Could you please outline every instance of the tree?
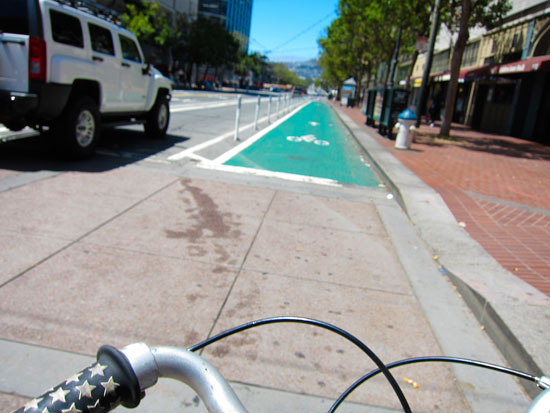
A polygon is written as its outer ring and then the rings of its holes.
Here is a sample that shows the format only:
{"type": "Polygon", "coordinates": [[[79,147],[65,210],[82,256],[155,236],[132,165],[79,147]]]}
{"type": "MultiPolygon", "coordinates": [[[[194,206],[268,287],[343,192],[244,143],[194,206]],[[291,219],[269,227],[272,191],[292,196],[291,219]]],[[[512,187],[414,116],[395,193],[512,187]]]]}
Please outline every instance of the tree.
{"type": "MultiPolygon", "coordinates": [[[[451,0],[449,16],[455,14],[459,9],[460,17],[458,31],[458,36],[452,51],[451,66],[451,76],[447,92],[443,119],[440,130],[440,136],[449,138],[452,119],[455,107],[458,81],[463,54],[469,37],[469,28],[477,26],[482,26],[489,29],[497,25],[511,8],[509,0],[461,0],[460,5],[451,0]]],[[[447,23],[451,28],[454,23],[447,23]]]]}
{"type": "MultiPolygon", "coordinates": [[[[412,52],[417,36],[421,34],[426,34],[428,30],[431,1],[425,0],[411,0],[404,2],[400,0],[340,0],[338,8],[339,17],[333,21],[327,30],[327,35],[318,41],[322,49],[319,63],[323,71],[323,77],[330,79],[340,87],[346,78],[353,76],[357,83],[357,90],[361,91],[363,78],[367,75],[367,83],[372,72],[383,62],[389,67],[394,53],[396,40],[401,30],[402,36],[403,50],[412,52]]],[[[386,71],[382,83],[387,84],[389,72],[386,71]]]]}
{"type": "Polygon", "coordinates": [[[170,37],[171,32],[167,14],[158,2],[145,2],[141,0],[127,1],[126,8],[126,12],[121,15],[121,19],[125,26],[137,36],[140,41],[147,43],[153,43],[159,46],[164,46],[170,37]]]}
{"type": "Polygon", "coordinates": [[[236,38],[229,33],[222,24],[216,21],[201,16],[191,23],[187,40],[187,49],[190,59],[197,67],[204,66],[203,81],[210,68],[215,68],[216,70],[225,65],[232,65],[238,63],[238,53],[240,45],[236,38]]]}
{"type": "Polygon", "coordinates": [[[289,69],[285,64],[281,63],[274,63],[272,66],[272,71],[275,83],[282,84],[300,85],[301,81],[297,74],[289,69]]]}
{"type": "Polygon", "coordinates": [[[241,51],[239,58],[239,61],[234,70],[242,77],[246,76],[249,72],[253,73],[256,80],[264,83],[269,73],[269,65],[267,62],[267,57],[263,55],[258,52],[254,52],[251,54],[241,51]]]}

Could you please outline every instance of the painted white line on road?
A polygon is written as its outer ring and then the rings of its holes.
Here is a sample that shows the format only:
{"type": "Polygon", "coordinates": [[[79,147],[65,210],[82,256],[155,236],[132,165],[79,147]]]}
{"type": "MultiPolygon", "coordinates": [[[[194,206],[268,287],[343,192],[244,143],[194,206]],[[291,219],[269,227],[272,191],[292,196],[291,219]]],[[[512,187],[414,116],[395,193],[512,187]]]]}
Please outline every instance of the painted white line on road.
{"type": "MultiPolygon", "coordinates": [[[[201,104],[171,108],[169,112],[173,113],[189,111],[205,109],[221,108],[222,107],[233,106],[237,104],[237,100],[232,100],[227,102],[211,103],[201,104]]],[[[247,99],[242,101],[244,104],[249,103],[256,102],[256,99],[247,99]]]]}
{"type": "Polygon", "coordinates": [[[211,161],[206,158],[201,156],[194,153],[192,153],[187,156],[192,160],[203,162],[208,162],[211,161]]]}
{"type": "MultiPolygon", "coordinates": [[[[208,147],[216,144],[222,141],[227,138],[234,136],[234,131],[231,131],[212,139],[184,150],[168,157],[168,161],[175,161],[180,160],[186,157],[191,157],[196,152],[204,149],[208,147]]],[[[246,125],[239,128],[239,133],[251,128],[255,126],[255,122],[246,125]]],[[[265,116],[257,121],[259,123],[266,122],[269,116],[265,116]]],[[[282,121],[289,117],[287,116],[281,119],[282,121]]],[[[276,126],[281,122],[277,123],[277,122],[272,125],[276,126]]],[[[252,137],[248,139],[253,139],[256,135],[252,137]]],[[[289,115],[291,115],[296,112],[294,112],[289,115]]],[[[270,129],[264,133],[267,133],[270,129]]],[[[263,131],[258,132],[262,133],[263,131]]]]}
{"type": "Polygon", "coordinates": [[[314,177],[302,175],[281,172],[277,172],[265,170],[243,167],[219,164],[209,161],[198,163],[197,166],[206,169],[243,174],[273,178],[277,178],[302,183],[310,183],[336,187],[343,187],[337,181],[330,179],[314,177]]]}
{"type": "Polygon", "coordinates": [[[175,161],[180,160],[184,158],[193,156],[196,151],[199,151],[224,140],[225,139],[234,135],[234,130],[225,134],[212,139],[184,150],[168,157],[168,161],[175,161]]]}
{"type": "Polygon", "coordinates": [[[311,101],[303,104],[282,118],[281,118],[272,124],[268,127],[260,131],[239,145],[235,147],[221,155],[213,161],[213,163],[222,164],[245,149],[250,146],[257,141],[266,134],[272,130],[291,117],[299,111],[306,106],[311,103],[311,101]]]}

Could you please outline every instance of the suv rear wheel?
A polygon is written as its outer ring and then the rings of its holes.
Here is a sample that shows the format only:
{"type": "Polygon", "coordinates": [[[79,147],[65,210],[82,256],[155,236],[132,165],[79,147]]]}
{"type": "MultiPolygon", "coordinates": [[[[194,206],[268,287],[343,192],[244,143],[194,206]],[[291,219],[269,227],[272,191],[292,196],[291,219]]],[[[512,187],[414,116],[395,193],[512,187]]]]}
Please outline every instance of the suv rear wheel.
{"type": "Polygon", "coordinates": [[[71,102],[58,122],[58,126],[54,132],[63,149],[70,157],[83,159],[92,155],[99,140],[100,124],[99,110],[95,101],[88,97],[80,97],[71,102]]]}
{"type": "Polygon", "coordinates": [[[144,126],[145,131],[148,137],[157,139],[162,138],[166,135],[170,117],[168,98],[165,94],[160,94],[157,98],[156,102],[149,112],[146,119],[144,126]]]}

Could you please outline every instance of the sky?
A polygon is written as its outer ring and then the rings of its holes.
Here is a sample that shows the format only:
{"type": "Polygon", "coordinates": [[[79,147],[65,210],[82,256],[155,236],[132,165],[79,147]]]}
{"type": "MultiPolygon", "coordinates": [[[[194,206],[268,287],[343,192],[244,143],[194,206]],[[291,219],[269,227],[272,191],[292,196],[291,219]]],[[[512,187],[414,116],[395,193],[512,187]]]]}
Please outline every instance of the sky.
{"type": "Polygon", "coordinates": [[[325,30],[337,16],[336,12],[338,0],[253,0],[252,19],[249,46],[249,53],[258,52],[266,55],[270,61],[302,61],[317,58],[319,53],[317,40],[325,34],[325,30]]]}

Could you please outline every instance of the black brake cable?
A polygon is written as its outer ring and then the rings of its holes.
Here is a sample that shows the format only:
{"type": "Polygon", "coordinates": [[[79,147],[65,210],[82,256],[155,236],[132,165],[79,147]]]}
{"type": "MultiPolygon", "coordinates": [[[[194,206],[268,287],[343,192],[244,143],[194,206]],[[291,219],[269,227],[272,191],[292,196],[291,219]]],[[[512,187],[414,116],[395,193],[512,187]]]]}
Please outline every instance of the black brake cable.
{"type": "Polygon", "coordinates": [[[200,350],[209,345],[222,339],[245,330],[263,325],[279,323],[299,323],[311,325],[325,329],[335,333],[341,336],[354,344],[364,352],[377,366],[376,374],[383,373],[386,378],[392,387],[400,402],[404,412],[409,413],[411,412],[408,402],[396,380],[390,372],[388,367],[384,364],[372,350],[356,337],[342,329],[328,323],[312,319],[301,317],[274,317],[253,321],[233,328],[207,339],[200,343],[188,348],[188,350],[194,352],[200,350]]]}
{"type": "MultiPolygon", "coordinates": [[[[405,359],[388,364],[385,366],[388,370],[393,368],[411,364],[429,362],[443,362],[464,364],[496,371],[501,373],[505,373],[511,375],[534,382],[537,382],[537,377],[523,372],[490,363],[468,359],[455,357],[435,356],[429,357],[421,357],[405,359]]],[[[368,380],[382,372],[383,371],[379,368],[368,373],[356,381],[339,397],[328,411],[328,413],[334,412],[347,397],[358,387],[368,380]]]]}

